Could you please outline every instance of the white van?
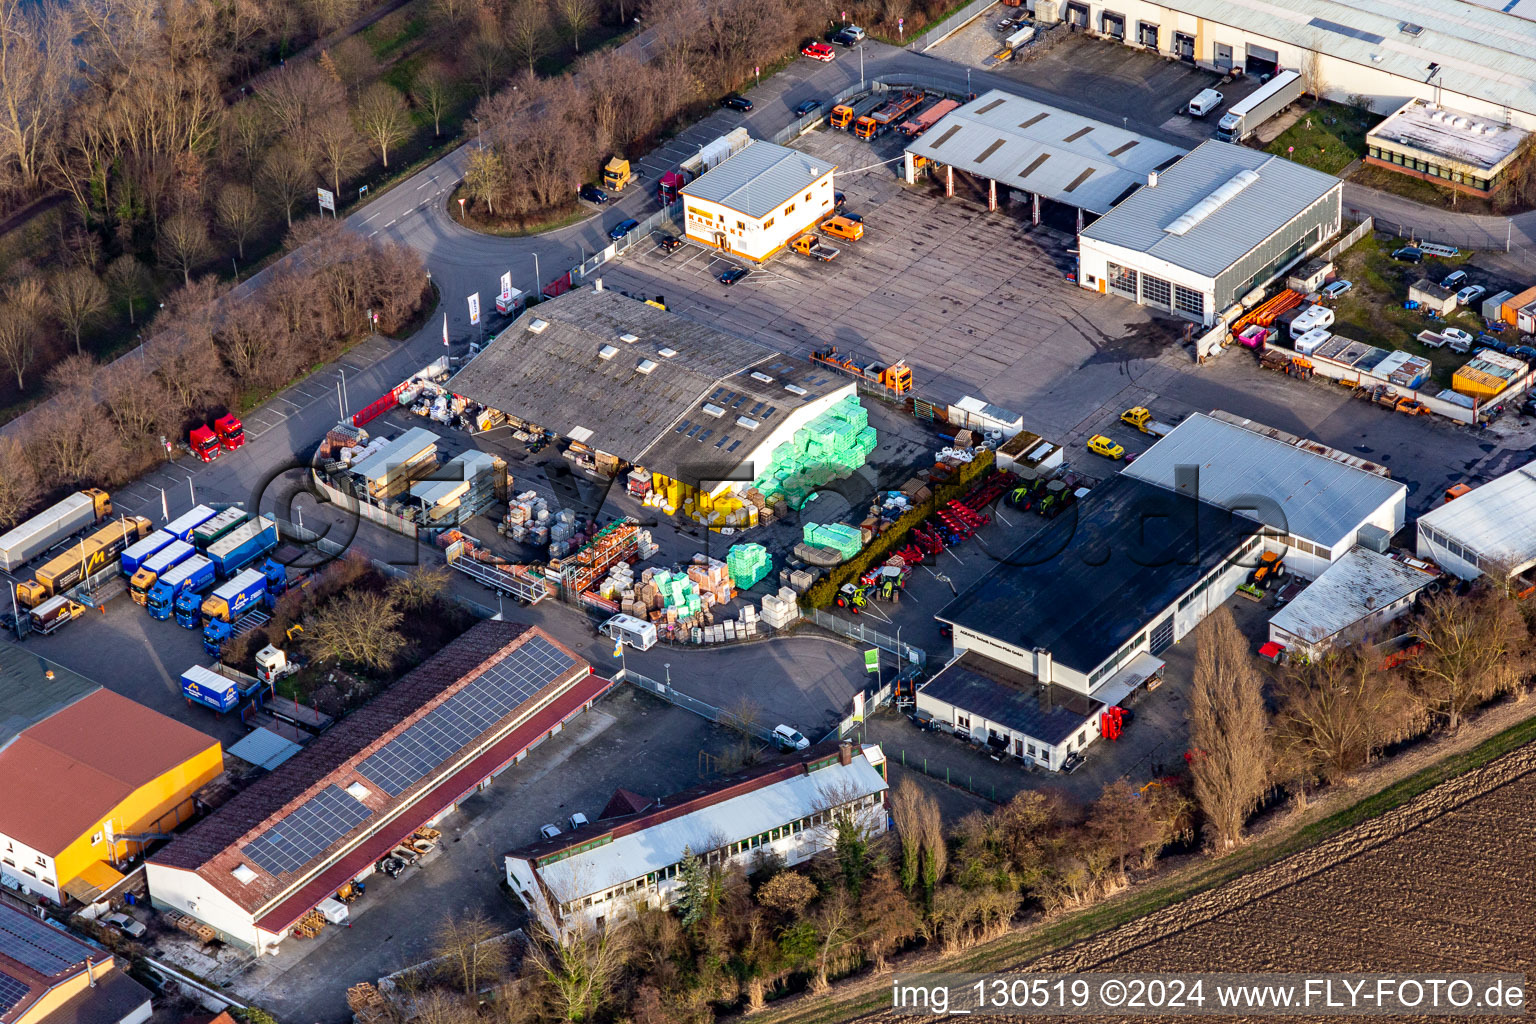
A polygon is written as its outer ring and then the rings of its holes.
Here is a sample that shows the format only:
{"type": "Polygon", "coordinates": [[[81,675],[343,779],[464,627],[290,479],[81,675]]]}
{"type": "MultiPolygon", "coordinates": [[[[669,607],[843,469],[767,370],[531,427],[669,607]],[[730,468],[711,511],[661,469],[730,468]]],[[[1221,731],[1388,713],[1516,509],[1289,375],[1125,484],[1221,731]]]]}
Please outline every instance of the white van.
{"type": "Polygon", "coordinates": [[[809,740],[796,730],[786,724],[780,724],[773,729],[773,738],[775,742],[782,750],[789,751],[804,749],[809,746],[809,740]]]}
{"type": "Polygon", "coordinates": [[[657,632],[654,624],[630,615],[619,614],[604,622],[600,629],[602,634],[621,643],[642,651],[647,650],[657,643],[657,632]]]}
{"type": "Polygon", "coordinates": [[[1201,91],[1188,104],[1187,111],[1190,116],[1197,118],[1205,118],[1222,104],[1224,97],[1222,93],[1216,90],[1207,88],[1201,91]]]}

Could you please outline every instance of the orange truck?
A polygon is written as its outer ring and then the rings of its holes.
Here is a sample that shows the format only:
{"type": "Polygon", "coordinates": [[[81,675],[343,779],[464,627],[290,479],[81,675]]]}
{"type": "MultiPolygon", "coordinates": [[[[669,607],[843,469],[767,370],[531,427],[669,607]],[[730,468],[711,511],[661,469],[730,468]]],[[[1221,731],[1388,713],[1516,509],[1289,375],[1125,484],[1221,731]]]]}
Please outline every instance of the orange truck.
{"type": "Polygon", "coordinates": [[[895,97],[888,100],[876,110],[857,119],[853,130],[856,137],[868,141],[883,133],[924,101],[925,93],[921,90],[908,90],[895,97]]]}
{"type": "Polygon", "coordinates": [[[883,93],[873,93],[854,103],[842,103],[833,107],[829,120],[831,127],[842,130],[849,130],[858,119],[881,106],[885,101],[883,93]]]}

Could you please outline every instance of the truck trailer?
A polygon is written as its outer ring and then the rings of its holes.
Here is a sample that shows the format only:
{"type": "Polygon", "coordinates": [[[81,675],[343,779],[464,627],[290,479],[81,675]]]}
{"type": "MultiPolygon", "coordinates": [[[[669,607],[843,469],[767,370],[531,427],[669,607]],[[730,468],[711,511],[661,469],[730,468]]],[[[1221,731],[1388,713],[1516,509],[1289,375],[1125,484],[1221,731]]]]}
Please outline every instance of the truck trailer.
{"type": "Polygon", "coordinates": [[[229,507],[213,516],[193,529],[191,535],[192,542],[201,551],[206,551],[208,547],[232,531],[244,524],[249,518],[249,514],[239,507],[229,507]]]}
{"type": "Polygon", "coordinates": [[[914,138],[920,136],[946,115],[960,106],[959,102],[951,99],[942,99],[922,111],[910,119],[897,125],[895,130],[904,135],[914,138]]]}
{"type": "Polygon", "coordinates": [[[177,601],[183,594],[190,592],[200,594],[213,585],[216,579],[216,572],[212,562],[203,555],[194,554],[161,575],[149,590],[146,604],[150,615],[157,620],[171,619],[177,601]]]}
{"type": "Polygon", "coordinates": [[[15,527],[0,537],[0,568],[12,572],[63,539],[111,514],[112,506],[108,492],[99,489],[89,488],[73,494],[15,527]]]}
{"type": "Polygon", "coordinates": [[[246,569],[215,589],[201,604],[201,614],[205,622],[215,619],[228,623],[235,621],[249,608],[265,601],[267,589],[265,573],[256,569],[246,569]]]}
{"type": "Polygon", "coordinates": [[[178,539],[190,543],[195,529],[212,519],[219,513],[207,505],[198,505],[194,508],[173,520],[162,528],[163,532],[169,533],[178,539]]]}
{"type": "Polygon", "coordinates": [[[148,534],[152,525],[146,517],[134,516],[115,521],[101,527],[74,544],[37,569],[34,578],[16,586],[16,598],[24,606],[33,607],[47,599],[66,592],[106,568],[119,569],[120,555],[131,545],[148,534]]]}
{"type": "Polygon", "coordinates": [[[131,577],[146,560],[178,539],[175,536],[163,530],[152,533],[131,545],[123,551],[120,557],[121,568],[124,575],[131,577]]]}
{"type": "Polygon", "coordinates": [[[244,523],[207,547],[205,552],[221,578],[228,579],[253,562],[276,548],[278,543],[278,535],[275,521],[270,517],[264,516],[244,523]]]}
{"type": "Polygon", "coordinates": [[[1296,71],[1287,70],[1279,72],[1267,83],[1243,99],[1234,104],[1218,123],[1214,138],[1236,144],[1246,139],[1263,123],[1301,96],[1303,89],[1302,79],[1296,71]]]}
{"type": "Polygon", "coordinates": [[[898,122],[923,102],[925,95],[922,90],[907,90],[889,99],[880,107],[871,113],[856,119],[854,126],[855,137],[868,141],[882,134],[894,123],[898,122]]]}
{"type": "Polygon", "coordinates": [[[669,206],[679,199],[682,188],[706,172],[747,147],[753,141],[745,127],[739,127],[700,148],[698,152],[680,164],[677,169],[662,176],[658,184],[658,199],[663,207],[669,206]]]}
{"type": "Polygon", "coordinates": [[[195,665],[182,673],[180,679],[182,691],[187,700],[208,707],[221,714],[234,709],[239,700],[239,689],[236,681],[206,666],[195,665]]]}
{"type": "Polygon", "coordinates": [[[144,561],[132,575],[129,582],[129,592],[133,602],[141,606],[146,605],[149,592],[160,576],[195,554],[195,548],[185,540],[175,540],[144,561]]]}

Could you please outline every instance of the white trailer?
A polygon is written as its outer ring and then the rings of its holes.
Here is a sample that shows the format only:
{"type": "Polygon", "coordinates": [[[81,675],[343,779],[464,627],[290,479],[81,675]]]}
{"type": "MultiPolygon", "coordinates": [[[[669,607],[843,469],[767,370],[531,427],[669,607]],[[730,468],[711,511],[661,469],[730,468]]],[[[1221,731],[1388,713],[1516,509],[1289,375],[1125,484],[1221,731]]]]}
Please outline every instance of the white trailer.
{"type": "Polygon", "coordinates": [[[1220,120],[1215,135],[1218,140],[1236,143],[1248,138],[1259,126],[1302,95],[1303,83],[1298,72],[1291,70],[1279,71],[1268,83],[1236,103],[1220,120]]]}
{"type": "Polygon", "coordinates": [[[103,514],[110,514],[110,504],[102,513],[101,506],[107,500],[103,492],[92,489],[75,493],[18,525],[0,537],[0,567],[9,572],[14,571],[55,543],[92,524],[103,514]]]}
{"type": "Polygon", "coordinates": [[[658,637],[654,624],[630,615],[620,614],[608,619],[600,628],[602,634],[621,643],[642,651],[649,649],[656,644],[658,637]]]}

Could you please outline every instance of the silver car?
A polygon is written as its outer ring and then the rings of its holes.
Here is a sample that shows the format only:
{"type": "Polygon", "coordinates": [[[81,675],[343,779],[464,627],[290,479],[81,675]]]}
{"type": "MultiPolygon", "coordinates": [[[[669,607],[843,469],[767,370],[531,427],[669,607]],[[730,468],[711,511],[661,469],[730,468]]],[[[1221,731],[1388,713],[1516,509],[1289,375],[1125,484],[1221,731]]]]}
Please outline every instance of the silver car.
{"type": "Polygon", "coordinates": [[[1479,285],[1470,285],[1457,292],[1456,299],[1458,305],[1469,305],[1484,296],[1488,290],[1484,287],[1479,285]]]}
{"type": "Polygon", "coordinates": [[[116,912],[106,916],[102,920],[103,926],[127,935],[135,939],[142,939],[147,932],[147,926],[128,915],[120,912],[116,912]]]}

